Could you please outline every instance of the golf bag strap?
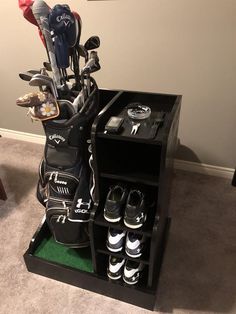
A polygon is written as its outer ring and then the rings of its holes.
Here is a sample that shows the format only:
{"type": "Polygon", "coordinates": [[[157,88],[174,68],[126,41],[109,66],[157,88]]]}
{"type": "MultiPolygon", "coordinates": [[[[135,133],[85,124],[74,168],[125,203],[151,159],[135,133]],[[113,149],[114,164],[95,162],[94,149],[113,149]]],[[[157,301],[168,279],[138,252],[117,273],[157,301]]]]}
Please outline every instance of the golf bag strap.
{"type": "Polygon", "coordinates": [[[90,181],[90,170],[85,166],[83,166],[80,173],[80,181],[77,188],[75,195],[74,200],[72,204],[69,216],[69,220],[71,221],[78,222],[88,222],[90,217],[90,213],[92,205],[92,199],[90,193],[89,185],[90,181]]]}

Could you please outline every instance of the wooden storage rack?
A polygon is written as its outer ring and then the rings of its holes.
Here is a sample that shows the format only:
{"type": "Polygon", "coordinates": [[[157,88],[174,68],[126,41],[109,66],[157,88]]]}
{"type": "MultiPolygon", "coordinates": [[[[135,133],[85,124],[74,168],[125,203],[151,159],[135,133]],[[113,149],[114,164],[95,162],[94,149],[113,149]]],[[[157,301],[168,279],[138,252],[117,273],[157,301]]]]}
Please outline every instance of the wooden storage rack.
{"type": "Polygon", "coordinates": [[[91,134],[95,173],[96,189],[96,201],[93,207],[89,224],[89,229],[91,241],[91,255],[94,273],[88,273],[54,262],[50,262],[34,256],[34,252],[44,237],[50,233],[44,220],[39,227],[30,243],[29,247],[24,256],[27,267],[29,271],[121,300],[142,307],[153,310],[156,302],[156,294],[159,275],[170,224],[169,203],[174,153],[177,145],[177,136],[181,103],[181,96],[176,95],[158,94],[128,91],[100,90],[100,104],[103,109],[94,121],[91,134]],[[109,280],[106,274],[110,252],[106,249],[106,238],[109,227],[129,231],[122,221],[114,224],[106,221],[103,216],[103,210],[106,197],[109,187],[117,182],[124,184],[129,188],[139,188],[145,191],[152,204],[148,210],[148,218],[142,228],[134,230],[138,233],[145,234],[148,244],[142,256],[138,259],[133,259],[122,253],[112,253],[112,255],[142,262],[145,266],[141,280],[134,286],[129,286],[120,280],[115,282],[109,280]],[[165,111],[165,117],[164,122],[154,138],[148,138],[148,126],[141,130],[134,136],[130,135],[130,125],[127,118],[126,106],[132,102],[140,102],[149,106],[152,111],[151,118],[155,118],[156,112],[165,111]],[[104,132],[105,125],[111,116],[121,116],[125,118],[122,132],[118,134],[108,134],[104,132]]]}

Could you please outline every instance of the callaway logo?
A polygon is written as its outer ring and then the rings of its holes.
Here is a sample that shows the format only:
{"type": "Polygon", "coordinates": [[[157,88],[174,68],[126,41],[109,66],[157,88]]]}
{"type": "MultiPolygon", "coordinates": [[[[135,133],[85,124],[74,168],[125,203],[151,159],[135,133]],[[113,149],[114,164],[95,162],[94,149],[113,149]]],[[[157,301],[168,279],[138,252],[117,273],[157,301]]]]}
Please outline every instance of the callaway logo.
{"type": "Polygon", "coordinates": [[[59,24],[61,21],[66,25],[64,26],[68,26],[71,22],[73,24],[74,22],[70,15],[68,15],[65,13],[61,14],[63,15],[57,17],[56,20],[59,24]]]}
{"type": "Polygon", "coordinates": [[[50,135],[49,138],[51,140],[53,140],[57,143],[55,144],[59,144],[61,142],[65,142],[65,138],[58,134],[52,134],[54,135],[50,135]]]}

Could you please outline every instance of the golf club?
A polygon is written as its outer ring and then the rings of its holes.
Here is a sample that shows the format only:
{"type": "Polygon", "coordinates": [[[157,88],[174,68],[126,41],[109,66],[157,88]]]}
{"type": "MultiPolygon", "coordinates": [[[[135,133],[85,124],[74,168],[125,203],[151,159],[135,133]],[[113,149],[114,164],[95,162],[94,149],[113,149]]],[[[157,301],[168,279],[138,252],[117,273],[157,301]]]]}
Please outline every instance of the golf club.
{"type": "Polygon", "coordinates": [[[86,49],[87,50],[91,50],[99,48],[100,44],[100,40],[98,36],[92,36],[85,42],[84,46],[86,49]]]}
{"type": "Polygon", "coordinates": [[[32,86],[38,86],[41,91],[43,90],[42,87],[43,86],[45,86],[49,87],[54,97],[57,98],[57,91],[54,84],[53,79],[47,76],[39,74],[37,74],[32,77],[33,78],[29,81],[29,85],[32,86]]]}

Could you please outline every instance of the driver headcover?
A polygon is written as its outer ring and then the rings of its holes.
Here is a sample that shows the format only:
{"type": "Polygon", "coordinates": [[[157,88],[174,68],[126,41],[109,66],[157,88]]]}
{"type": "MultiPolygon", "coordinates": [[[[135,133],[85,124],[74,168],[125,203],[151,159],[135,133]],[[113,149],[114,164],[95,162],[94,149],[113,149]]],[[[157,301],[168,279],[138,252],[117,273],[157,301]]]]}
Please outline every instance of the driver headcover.
{"type": "Polygon", "coordinates": [[[57,60],[57,64],[59,68],[65,68],[69,67],[69,48],[75,46],[79,32],[78,22],[74,15],[71,11],[68,5],[61,5],[57,4],[59,5],[54,6],[51,11],[49,15],[49,27],[54,33],[55,39],[54,37],[55,51],[57,60]]]}

